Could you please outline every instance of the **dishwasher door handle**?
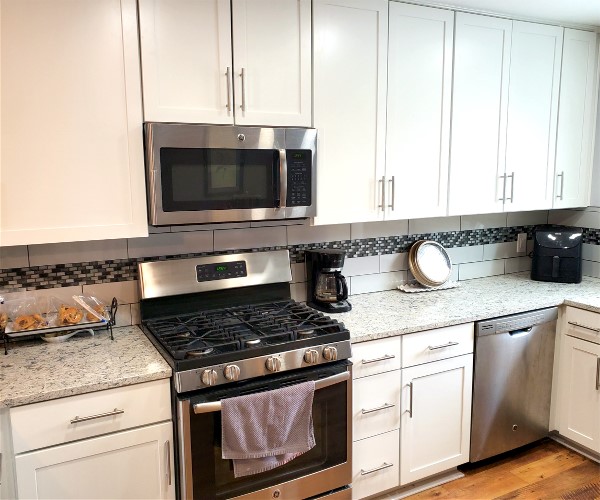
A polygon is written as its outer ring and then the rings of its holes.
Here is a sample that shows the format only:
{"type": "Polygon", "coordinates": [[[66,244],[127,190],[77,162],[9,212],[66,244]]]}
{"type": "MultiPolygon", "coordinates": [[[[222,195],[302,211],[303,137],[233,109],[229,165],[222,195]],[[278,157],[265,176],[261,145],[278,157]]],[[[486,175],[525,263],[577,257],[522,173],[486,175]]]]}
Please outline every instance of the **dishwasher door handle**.
{"type": "Polygon", "coordinates": [[[516,338],[525,336],[529,334],[533,329],[533,327],[527,327],[529,328],[524,328],[515,330],[508,332],[511,337],[516,338]]]}

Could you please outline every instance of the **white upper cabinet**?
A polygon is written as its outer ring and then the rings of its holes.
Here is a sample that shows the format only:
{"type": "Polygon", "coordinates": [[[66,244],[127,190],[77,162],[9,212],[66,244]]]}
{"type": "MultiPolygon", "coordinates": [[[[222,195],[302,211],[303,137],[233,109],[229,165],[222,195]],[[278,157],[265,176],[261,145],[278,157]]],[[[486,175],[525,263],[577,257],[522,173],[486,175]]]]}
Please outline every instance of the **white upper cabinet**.
{"type": "Polygon", "coordinates": [[[595,33],[565,28],[564,34],[557,141],[554,198],[553,208],[580,207],[589,205],[593,149],[597,79],[596,75],[597,55],[597,39],[595,33]]]}
{"type": "Polygon", "coordinates": [[[392,219],[441,216],[446,215],[447,205],[450,115],[452,75],[454,15],[452,11],[391,2],[389,8],[389,27],[386,163],[387,199],[385,219],[392,219]]]}
{"type": "Polygon", "coordinates": [[[506,139],[506,188],[504,194],[504,211],[520,211],[552,208],[552,198],[560,74],[563,28],[538,24],[513,21],[510,67],[510,77],[508,101],[508,117],[506,139]]]}
{"type": "Polygon", "coordinates": [[[279,126],[311,126],[311,0],[233,0],[230,8],[229,0],[139,0],[145,121],[152,121],[279,126]]]}
{"type": "Polygon", "coordinates": [[[314,0],[313,8],[314,52],[314,125],[318,130],[317,213],[316,224],[326,224],[371,221],[383,218],[385,180],[384,175],[388,21],[388,0],[314,0]]]}
{"type": "Polygon", "coordinates": [[[71,1],[1,0],[0,35],[2,50],[1,56],[0,245],[4,246],[147,236],[147,225],[143,149],[141,89],[136,4],[135,0],[71,1]]]}
{"type": "Polygon", "coordinates": [[[449,187],[449,215],[502,212],[503,208],[503,184],[505,164],[506,130],[512,21],[464,13],[456,13],[451,153],[449,187]]]}

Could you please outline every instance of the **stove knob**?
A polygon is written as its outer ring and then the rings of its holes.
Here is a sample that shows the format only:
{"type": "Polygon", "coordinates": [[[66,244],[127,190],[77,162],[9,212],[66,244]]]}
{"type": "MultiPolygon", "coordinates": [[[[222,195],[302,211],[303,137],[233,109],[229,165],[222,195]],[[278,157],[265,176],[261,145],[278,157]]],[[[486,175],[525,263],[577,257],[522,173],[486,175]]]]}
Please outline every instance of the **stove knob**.
{"type": "Polygon", "coordinates": [[[327,361],[333,361],[337,360],[337,351],[336,347],[330,346],[328,346],[323,349],[323,358],[327,361]]]}
{"type": "Polygon", "coordinates": [[[281,367],[281,361],[279,358],[275,357],[271,357],[266,360],[266,361],[265,365],[267,370],[271,372],[276,372],[280,371],[281,367]]]}
{"type": "Polygon", "coordinates": [[[311,349],[307,351],[306,351],[304,355],[304,361],[309,364],[315,364],[318,362],[319,358],[319,354],[317,350],[311,349]]]}
{"type": "Polygon", "coordinates": [[[201,379],[204,384],[208,386],[216,385],[218,376],[216,371],[211,369],[205,369],[201,375],[201,379]]]}
{"type": "Polygon", "coordinates": [[[240,373],[240,368],[236,365],[227,365],[224,369],[224,375],[227,380],[232,381],[236,381],[239,379],[240,373]]]}

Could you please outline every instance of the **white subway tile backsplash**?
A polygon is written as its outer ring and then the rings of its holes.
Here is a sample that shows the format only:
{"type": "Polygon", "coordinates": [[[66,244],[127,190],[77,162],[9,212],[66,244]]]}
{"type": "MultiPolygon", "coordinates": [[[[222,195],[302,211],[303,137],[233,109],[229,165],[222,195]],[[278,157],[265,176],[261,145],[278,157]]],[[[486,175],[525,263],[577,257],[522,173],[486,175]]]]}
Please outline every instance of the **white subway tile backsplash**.
{"type": "Polygon", "coordinates": [[[544,210],[544,211],[515,212],[507,213],[507,227],[532,225],[545,224],[548,222],[548,211],[544,210]]]}
{"type": "Polygon", "coordinates": [[[82,295],[82,286],[68,286],[70,287],[65,287],[45,289],[41,289],[29,292],[37,298],[48,297],[55,297],[58,301],[65,302],[68,304],[74,304],[73,295],[82,295]]]}
{"type": "Polygon", "coordinates": [[[117,298],[118,304],[130,304],[139,302],[139,282],[137,281],[127,281],[89,285],[83,285],[83,293],[86,295],[90,295],[95,297],[107,304],[111,303],[113,297],[117,298]]]}
{"type": "Polygon", "coordinates": [[[514,257],[521,256],[525,255],[525,252],[517,253],[517,242],[505,242],[501,243],[489,244],[483,245],[483,260],[486,261],[498,259],[502,259],[514,257]]]}
{"type": "Polygon", "coordinates": [[[171,232],[171,227],[169,226],[148,226],[148,230],[149,234],[158,234],[162,233],[171,232]]]}
{"type": "Polygon", "coordinates": [[[294,245],[306,243],[317,243],[333,241],[341,241],[350,239],[350,224],[341,224],[337,225],[312,226],[304,225],[287,226],[287,239],[289,245],[294,245]]]}
{"type": "Polygon", "coordinates": [[[12,246],[10,247],[0,247],[0,269],[5,269],[29,267],[29,259],[27,246],[12,246]]]}
{"type": "Polygon", "coordinates": [[[292,283],[298,283],[307,281],[306,272],[306,266],[304,262],[300,263],[292,263],[291,265],[292,279],[292,283]]]}
{"type": "Polygon", "coordinates": [[[307,283],[292,283],[290,286],[291,298],[296,301],[301,302],[307,302],[307,283]]]}
{"type": "Polygon", "coordinates": [[[504,260],[493,260],[482,262],[459,264],[459,280],[463,281],[464,280],[504,274],[505,271],[504,260]]]}
{"type": "Polygon", "coordinates": [[[106,240],[62,243],[31,245],[29,247],[29,256],[30,266],[35,266],[100,261],[110,260],[127,259],[127,240],[123,239],[115,239],[113,240],[106,240]]]}
{"type": "Polygon", "coordinates": [[[287,246],[286,227],[264,227],[262,228],[251,228],[243,229],[219,230],[214,231],[214,251],[258,248],[280,246],[287,246]]]}
{"type": "Polygon", "coordinates": [[[398,220],[396,221],[381,221],[375,222],[355,223],[351,224],[350,234],[352,239],[359,239],[407,235],[409,220],[398,220]]]}
{"type": "Polygon", "coordinates": [[[417,234],[441,232],[460,231],[460,216],[452,216],[448,217],[431,218],[419,219],[413,219],[409,220],[409,234],[417,234]]]}
{"type": "Polygon", "coordinates": [[[146,238],[134,238],[128,240],[128,254],[130,258],[175,255],[193,253],[208,252],[213,251],[213,232],[209,231],[197,231],[195,232],[186,232],[154,234],[150,235],[146,238]]]}
{"type": "Polygon", "coordinates": [[[132,323],[131,308],[130,304],[123,304],[118,307],[116,315],[116,327],[127,326],[131,325],[132,323]]]}
{"type": "Polygon", "coordinates": [[[496,213],[492,214],[470,215],[461,216],[461,230],[472,230],[492,228],[505,227],[507,226],[507,217],[505,213],[496,213]]]}
{"type": "Polygon", "coordinates": [[[459,281],[459,265],[453,265],[451,269],[451,274],[449,280],[454,282],[459,281]]]}
{"type": "Polygon", "coordinates": [[[131,309],[131,324],[133,325],[137,325],[141,324],[140,307],[139,303],[135,303],[130,305],[131,309]]]}
{"type": "Polygon", "coordinates": [[[582,274],[589,277],[600,278],[600,262],[597,262],[584,260],[582,263],[582,274]]]}
{"type": "Polygon", "coordinates": [[[517,257],[515,258],[510,258],[505,260],[505,273],[508,274],[522,272],[531,270],[532,260],[528,257],[517,257]]]}
{"type": "Polygon", "coordinates": [[[406,271],[397,271],[395,272],[383,273],[370,275],[356,276],[350,278],[351,284],[351,295],[396,289],[398,285],[405,283],[407,279],[407,275],[406,271]]]}
{"type": "Polygon", "coordinates": [[[600,212],[576,210],[554,210],[549,212],[548,219],[549,223],[562,225],[583,227],[588,228],[600,229],[600,212]]]}
{"type": "Polygon", "coordinates": [[[231,229],[241,229],[250,227],[250,222],[239,222],[237,223],[223,223],[207,224],[191,225],[171,226],[171,232],[178,232],[201,231],[224,230],[231,229]]]}
{"type": "Polygon", "coordinates": [[[600,245],[585,244],[585,242],[582,246],[582,258],[585,260],[600,262],[600,245]]]}
{"type": "Polygon", "coordinates": [[[352,276],[380,273],[380,256],[376,256],[370,256],[351,258],[346,258],[344,264],[343,271],[342,271],[345,276],[352,276]]]}
{"type": "Polygon", "coordinates": [[[408,255],[407,251],[402,253],[386,254],[380,255],[380,272],[388,272],[399,271],[408,269],[408,255]]]}
{"type": "Polygon", "coordinates": [[[479,262],[483,260],[483,245],[475,245],[473,246],[446,248],[446,250],[453,264],[457,264],[473,262],[479,262]]]}

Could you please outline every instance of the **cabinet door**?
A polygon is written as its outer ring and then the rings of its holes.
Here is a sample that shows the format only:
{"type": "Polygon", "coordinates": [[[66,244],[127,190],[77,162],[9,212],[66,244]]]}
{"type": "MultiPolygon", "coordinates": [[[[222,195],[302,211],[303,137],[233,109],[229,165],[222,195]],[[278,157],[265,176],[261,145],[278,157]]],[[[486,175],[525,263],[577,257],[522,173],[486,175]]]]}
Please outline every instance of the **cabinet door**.
{"type": "Polygon", "coordinates": [[[449,189],[449,215],[502,212],[503,208],[503,198],[510,53],[512,21],[464,13],[456,13],[451,147],[449,189]]]}
{"type": "Polygon", "coordinates": [[[446,216],[447,204],[451,90],[454,12],[450,11],[391,2],[389,9],[389,27],[386,163],[386,178],[389,190],[387,196],[386,219],[446,216]]]}
{"type": "Polygon", "coordinates": [[[19,455],[15,458],[18,494],[19,498],[38,499],[75,499],[98,498],[127,499],[134,498],[157,499],[175,499],[173,461],[172,430],[171,422],[164,423],[45,449],[19,455]]]}
{"type": "Polygon", "coordinates": [[[401,471],[400,476],[401,486],[467,462],[469,458],[473,361],[472,354],[457,357],[425,364],[402,370],[402,408],[400,457],[401,471]]]}
{"type": "Polygon", "coordinates": [[[1,72],[1,142],[0,165],[1,189],[0,246],[136,237],[148,235],[144,172],[141,88],[139,64],[136,0],[71,1],[2,0],[0,4],[1,72]]]}
{"type": "Polygon", "coordinates": [[[243,125],[296,126],[311,126],[312,119],[311,112],[311,0],[232,0],[233,52],[235,67],[234,81],[235,93],[235,123],[243,125]]]}
{"type": "Polygon", "coordinates": [[[589,205],[594,133],[596,91],[597,39],[595,33],[565,28],[564,35],[558,121],[554,199],[553,208],[580,207],[589,205]]]}
{"type": "Polygon", "coordinates": [[[139,0],[139,13],[145,121],[199,123],[233,124],[233,97],[232,82],[233,74],[231,44],[231,21],[229,0],[139,0]]]}
{"type": "Polygon", "coordinates": [[[554,176],[554,167],[563,28],[538,24],[514,21],[512,33],[508,115],[506,147],[506,188],[504,208],[507,212],[551,208],[554,176]]]}
{"type": "Polygon", "coordinates": [[[600,345],[569,336],[564,336],[561,348],[561,355],[559,371],[559,403],[558,414],[559,422],[558,429],[560,434],[596,452],[600,452],[600,345]]]}
{"type": "Polygon", "coordinates": [[[386,0],[315,0],[313,5],[314,53],[314,125],[318,129],[317,216],[314,224],[328,224],[382,220],[384,212],[383,208],[387,66],[388,4],[386,0]]]}

